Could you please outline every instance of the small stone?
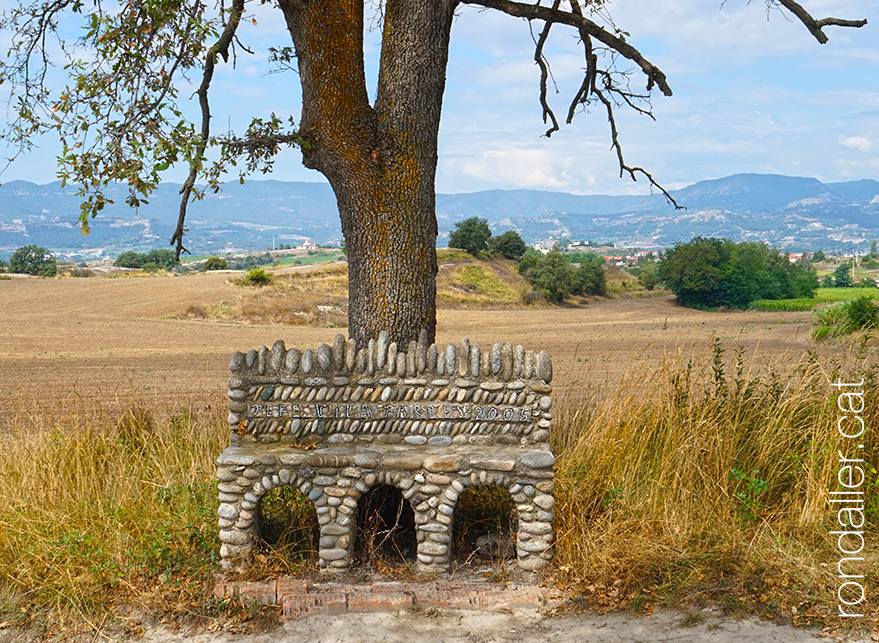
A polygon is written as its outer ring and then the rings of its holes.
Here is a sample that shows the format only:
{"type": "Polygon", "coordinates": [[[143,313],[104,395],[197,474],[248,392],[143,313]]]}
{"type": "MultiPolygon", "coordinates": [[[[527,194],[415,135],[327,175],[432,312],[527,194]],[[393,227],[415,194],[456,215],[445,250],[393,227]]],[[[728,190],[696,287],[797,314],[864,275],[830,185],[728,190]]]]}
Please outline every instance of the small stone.
{"type": "Polygon", "coordinates": [[[541,552],[550,548],[550,544],[540,538],[535,538],[525,541],[520,540],[517,545],[517,549],[529,552],[541,552]]]}
{"type": "Polygon", "coordinates": [[[426,365],[426,370],[431,373],[437,373],[437,349],[436,344],[432,344],[427,348],[426,365]]]}
{"type": "Polygon", "coordinates": [[[432,542],[428,540],[420,544],[418,548],[419,553],[433,556],[444,555],[448,553],[448,547],[444,544],[432,542]]]}
{"type": "Polygon", "coordinates": [[[428,456],[424,458],[424,468],[428,471],[440,473],[441,472],[449,472],[458,470],[461,464],[461,460],[459,456],[444,456],[428,456]]]}
{"type": "Polygon", "coordinates": [[[245,354],[237,350],[232,356],[230,362],[230,372],[237,373],[244,369],[246,363],[246,359],[245,354]]]}
{"type": "Polygon", "coordinates": [[[542,380],[548,384],[552,379],[552,366],[551,359],[547,351],[543,350],[539,354],[537,358],[537,372],[536,374],[538,379],[542,380]]]}
{"type": "MultiPolygon", "coordinates": [[[[389,469],[401,469],[409,471],[419,470],[422,466],[423,460],[422,456],[410,455],[386,455],[382,464],[389,469]]],[[[368,482],[368,475],[367,482],[371,487],[373,483],[368,482]]]]}
{"type": "Polygon", "coordinates": [[[452,439],[447,436],[432,436],[427,440],[428,446],[450,446],[452,443],[452,439]]]}
{"type": "Polygon", "coordinates": [[[386,369],[390,375],[394,376],[396,369],[396,363],[398,352],[398,347],[396,342],[391,342],[388,347],[386,366],[386,369]]]}
{"type": "Polygon", "coordinates": [[[343,559],[347,557],[348,553],[346,549],[333,548],[331,549],[321,549],[319,553],[320,557],[324,560],[330,561],[334,561],[343,559]]]}
{"type": "Polygon", "coordinates": [[[354,456],[354,464],[359,467],[370,469],[375,468],[379,463],[379,456],[373,453],[361,453],[354,456]]]}
{"type": "Polygon", "coordinates": [[[404,441],[410,444],[417,445],[423,445],[428,441],[426,437],[421,435],[412,435],[410,436],[405,436],[404,441]]]}
{"type": "Polygon", "coordinates": [[[344,359],[345,337],[341,333],[337,333],[334,337],[332,349],[332,365],[334,370],[341,371],[344,367],[344,359]]]}
{"type": "Polygon", "coordinates": [[[388,331],[384,330],[379,333],[378,341],[376,345],[375,354],[375,361],[374,361],[376,370],[382,369],[387,361],[388,351],[390,343],[390,337],[388,331]]]}
{"type": "Polygon", "coordinates": [[[556,460],[553,454],[548,451],[530,451],[523,454],[520,459],[523,465],[532,469],[546,469],[550,468],[555,464],[556,460]]]}
{"type": "MultiPolygon", "coordinates": [[[[470,466],[478,468],[499,471],[512,471],[515,467],[515,461],[513,458],[498,456],[480,455],[480,456],[470,456],[470,466]]],[[[488,437],[486,436],[473,436],[476,437],[488,437]]]]}
{"type": "Polygon", "coordinates": [[[525,558],[520,558],[517,562],[518,565],[522,570],[531,572],[539,570],[546,566],[547,562],[539,557],[529,557],[525,558]]]}
{"type": "Polygon", "coordinates": [[[302,372],[308,374],[313,370],[314,362],[314,353],[311,349],[307,349],[302,353],[301,362],[301,368],[302,372]]]}
{"type": "Polygon", "coordinates": [[[539,406],[542,411],[550,411],[553,402],[551,397],[544,395],[539,398],[538,403],[539,406]]]}
{"type": "Polygon", "coordinates": [[[546,494],[540,493],[536,494],[532,501],[536,506],[547,511],[553,508],[554,504],[554,500],[553,496],[546,494]]]}
{"type": "Polygon", "coordinates": [[[346,527],[335,524],[327,524],[321,528],[320,532],[322,536],[342,536],[350,534],[350,529],[346,527]]]}
{"type": "Polygon", "coordinates": [[[219,506],[217,513],[219,517],[224,518],[228,520],[232,520],[237,519],[239,515],[237,509],[230,504],[224,503],[219,506]]]}
{"type": "Polygon", "coordinates": [[[502,367],[502,345],[498,343],[493,344],[490,356],[491,374],[494,375],[501,373],[502,367]]]}
{"type": "Polygon", "coordinates": [[[437,508],[440,513],[448,516],[452,516],[454,514],[454,510],[451,506],[444,504],[440,504],[437,508]]]}
{"type": "Polygon", "coordinates": [[[472,377],[479,377],[480,373],[480,350],[479,346],[475,344],[471,346],[470,353],[470,360],[469,375],[472,377]]]}
{"type": "Polygon", "coordinates": [[[356,364],[357,352],[356,341],[353,339],[349,339],[345,345],[345,367],[349,372],[353,372],[356,364]]]}

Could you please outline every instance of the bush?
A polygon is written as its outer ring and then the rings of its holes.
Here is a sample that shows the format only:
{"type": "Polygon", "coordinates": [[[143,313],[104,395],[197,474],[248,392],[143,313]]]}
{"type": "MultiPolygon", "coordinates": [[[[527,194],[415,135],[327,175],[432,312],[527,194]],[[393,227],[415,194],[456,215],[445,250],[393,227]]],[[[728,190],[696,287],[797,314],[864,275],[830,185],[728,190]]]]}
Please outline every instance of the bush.
{"type": "Polygon", "coordinates": [[[852,287],[853,284],[851,274],[852,264],[848,262],[844,262],[838,266],[834,272],[834,287],[852,287]]]}
{"type": "Polygon", "coordinates": [[[202,267],[203,271],[223,270],[227,269],[227,263],[226,259],[218,257],[211,257],[205,261],[202,267]]]}
{"type": "Polygon", "coordinates": [[[813,315],[813,322],[817,327],[814,332],[815,338],[835,337],[853,333],[860,330],[869,330],[879,325],[879,308],[869,296],[860,296],[816,310],[813,315]]]}
{"type": "Polygon", "coordinates": [[[449,247],[462,249],[474,255],[481,251],[488,251],[488,241],[492,235],[487,220],[476,217],[473,217],[459,222],[455,223],[455,229],[451,232],[449,242],[449,247]]]}
{"type": "Polygon", "coordinates": [[[57,272],[57,264],[54,255],[47,249],[34,244],[30,244],[17,249],[10,258],[9,264],[11,273],[26,274],[45,277],[54,277],[57,272]]]}
{"type": "Polygon", "coordinates": [[[252,285],[261,287],[269,284],[272,280],[272,275],[261,268],[251,269],[243,280],[244,285],[252,285]]]}
{"type": "Polygon", "coordinates": [[[534,288],[540,292],[549,300],[555,303],[562,303],[568,295],[573,294],[580,284],[577,271],[559,250],[554,250],[543,257],[537,257],[530,255],[524,259],[520,265],[520,271],[534,288]]]}

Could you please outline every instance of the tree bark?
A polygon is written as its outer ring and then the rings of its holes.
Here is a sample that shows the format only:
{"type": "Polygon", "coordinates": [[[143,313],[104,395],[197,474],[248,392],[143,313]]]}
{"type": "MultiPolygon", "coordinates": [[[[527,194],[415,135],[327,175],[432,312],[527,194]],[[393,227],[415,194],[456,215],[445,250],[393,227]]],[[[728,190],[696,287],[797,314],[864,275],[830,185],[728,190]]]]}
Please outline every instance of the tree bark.
{"type": "Polygon", "coordinates": [[[429,342],[435,339],[436,316],[435,307],[436,250],[435,177],[437,161],[437,140],[455,0],[388,0],[385,7],[383,39],[377,95],[374,109],[368,101],[363,60],[363,0],[283,0],[279,2],[295,45],[303,92],[301,133],[312,145],[302,153],[304,164],[325,174],[335,192],[349,258],[349,334],[361,347],[384,330],[402,347],[426,330],[429,342]]]}

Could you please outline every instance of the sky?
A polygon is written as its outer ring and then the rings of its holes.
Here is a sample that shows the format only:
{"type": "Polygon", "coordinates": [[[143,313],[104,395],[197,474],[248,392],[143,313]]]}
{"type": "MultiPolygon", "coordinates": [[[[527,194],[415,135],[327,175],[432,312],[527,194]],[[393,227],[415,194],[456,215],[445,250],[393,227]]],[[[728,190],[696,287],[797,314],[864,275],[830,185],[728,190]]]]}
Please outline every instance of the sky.
{"type": "MultiPolygon", "coordinates": [[[[595,19],[628,32],[627,40],[665,73],[674,94],[671,98],[653,91],[653,119],[618,109],[617,124],[627,164],[646,168],[667,190],[738,173],[767,173],[813,177],[827,183],[879,177],[879,2],[866,0],[804,0],[803,5],[816,17],[866,18],[869,24],[861,29],[826,28],[830,41],[821,46],[800,23],[777,11],[768,12],[764,0],[673,0],[611,0],[605,13],[595,19]]],[[[463,4],[454,23],[441,126],[436,188],[441,193],[524,188],[588,194],[647,194],[649,183],[620,177],[604,112],[578,113],[573,122],[546,139],[538,101],[539,71],[533,60],[534,45],[527,21],[463,4]]],[[[278,10],[256,3],[238,36],[255,54],[240,52],[235,67],[219,65],[212,88],[212,126],[218,134],[229,126],[242,129],[252,115],[298,115],[300,100],[296,73],[268,74],[268,47],[291,44],[278,10]]],[[[571,30],[556,25],[547,52],[559,93],[549,97],[561,121],[583,74],[582,47],[571,30]]],[[[29,157],[20,158],[0,176],[3,183],[19,178],[43,184],[55,179],[57,140],[45,139],[29,157]]],[[[323,181],[322,175],[303,167],[298,151],[282,153],[270,178],[291,181],[323,181]]],[[[366,55],[370,89],[374,89],[379,46],[379,30],[368,31],[366,55]]],[[[186,172],[181,167],[170,171],[166,179],[181,182],[186,172]]],[[[645,88],[640,70],[631,77],[634,90],[645,88]]],[[[11,0],[0,0],[1,8],[13,7],[11,0]]],[[[192,102],[191,115],[197,118],[197,106],[192,102]]]]}

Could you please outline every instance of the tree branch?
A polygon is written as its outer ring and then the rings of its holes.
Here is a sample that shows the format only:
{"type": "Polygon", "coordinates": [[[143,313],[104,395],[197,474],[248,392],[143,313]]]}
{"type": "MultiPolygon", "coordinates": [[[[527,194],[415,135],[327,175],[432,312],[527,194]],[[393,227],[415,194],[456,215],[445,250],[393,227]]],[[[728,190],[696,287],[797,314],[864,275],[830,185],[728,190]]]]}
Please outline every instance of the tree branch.
{"type": "Polygon", "coordinates": [[[565,24],[579,29],[638,65],[647,77],[647,90],[652,89],[655,83],[666,96],[672,96],[672,91],[668,84],[664,72],[644,58],[638,50],[619,37],[612,34],[594,22],[574,12],[516,2],[512,0],[461,0],[465,3],[491,8],[516,17],[520,17],[530,20],[541,20],[553,23],[565,24]]]}
{"type": "Polygon", "coordinates": [[[190,165],[190,172],[180,192],[182,196],[176,229],[170,241],[170,245],[176,245],[175,256],[179,262],[181,252],[189,252],[183,245],[183,240],[186,230],[184,226],[187,205],[204,158],[204,153],[210,137],[210,110],[208,98],[208,93],[214,70],[217,55],[223,56],[224,61],[228,60],[228,49],[232,42],[244,10],[245,0],[234,0],[230,13],[230,19],[219,39],[207,52],[202,82],[197,92],[201,109],[202,117],[201,136],[195,154],[189,159],[190,165]]]}
{"type": "MultiPolygon", "coordinates": [[[[540,95],[539,99],[543,112],[543,120],[545,124],[550,118],[553,126],[544,134],[548,138],[556,131],[560,129],[558,122],[553,111],[547,101],[547,82],[550,75],[549,65],[543,53],[543,50],[553,23],[547,20],[539,37],[535,42],[535,50],[534,59],[541,71],[540,90],[540,95]]],[[[558,10],[561,0],[554,0],[553,6],[553,10],[558,10]]]]}
{"type": "Polygon", "coordinates": [[[868,23],[866,19],[858,20],[852,20],[829,17],[824,19],[816,20],[811,14],[806,11],[804,7],[794,0],[769,0],[769,5],[775,5],[780,4],[789,10],[797,18],[801,21],[820,44],[824,44],[828,42],[828,38],[821,29],[826,26],[837,26],[859,28],[864,26],[868,23]]]}

